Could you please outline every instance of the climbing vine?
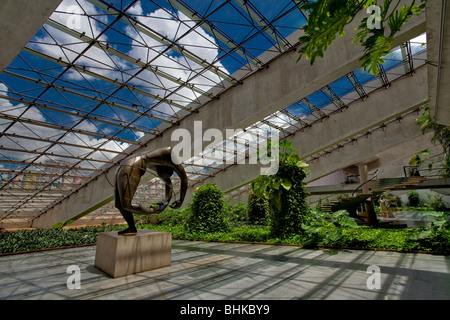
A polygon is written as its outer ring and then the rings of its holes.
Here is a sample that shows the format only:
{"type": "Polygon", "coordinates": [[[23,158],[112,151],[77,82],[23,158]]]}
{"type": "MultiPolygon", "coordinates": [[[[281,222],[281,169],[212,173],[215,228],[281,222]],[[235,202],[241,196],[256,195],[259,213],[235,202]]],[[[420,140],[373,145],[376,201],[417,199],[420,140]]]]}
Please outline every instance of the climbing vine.
{"type": "Polygon", "coordinates": [[[422,109],[422,112],[420,116],[416,121],[419,126],[420,124],[423,134],[431,129],[434,133],[432,140],[432,142],[436,144],[438,143],[442,146],[444,154],[444,158],[442,163],[443,169],[439,172],[445,177],[450,177],[450,127],[437,123],[436,118],[430,114],[429,106],[425,105],[422,109]]]}
{"type": "Polygon", "coordinates": [[[296,149],[294,149],[289,141],[285,140],[280,142],[279,166],[278,173],[269,176],[265,175],[259,176],[252,184],[253,190],[258,197],[267,197],[268,199],[271,211],[269,222],[271,232],[271,236],[276,237],[281,239],[293,234],[297,234],[302,232],[302,220],[309,212],[309,207],[306,200],[308,193],[306,190],[304,180],[309,173],[307,169],[307,164],[300,160],[299,156],[295,153],[296,149]]]}
{"type": "Polygon", "coordinates": [[[187,220],[187,230],[204,233],[213,232],[223,232],[228,230],[229,226],[225,218],[226,209],[222,191],[214,184],[210,183],[199,187],[194,191],[192,202],[190,205],[191,214],[187,220]]]}

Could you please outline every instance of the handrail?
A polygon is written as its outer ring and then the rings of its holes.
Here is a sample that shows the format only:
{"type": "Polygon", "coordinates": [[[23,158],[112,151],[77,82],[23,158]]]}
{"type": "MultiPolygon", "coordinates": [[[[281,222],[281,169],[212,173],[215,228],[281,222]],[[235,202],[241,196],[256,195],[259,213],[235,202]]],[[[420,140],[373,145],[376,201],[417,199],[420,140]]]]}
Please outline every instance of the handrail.
{"type": "Polygon", "coordinates": [[[442,177],[446,175],[439,172],[442,170],[449,170],[449,168],[442,167],[434,168],[420,168],[419,169],[420,165],[412,165],[410,166],[404,166],[403,169],[405,177],[415,177],[419,176],[424,177],[442,177]],[[431,172],[433,171],[437,171],[437,174],[423,175],[420,174],[420,172],[431,172]],[[408,172],[407,169],[415,169],[408,172]]]}
{"type": "Polygon", "coordinates": [[[354,196],[354,195],[357,191],[359,189],[363,186],[369,182],[373,180],[377,177],[379,173],[379,169],[375,169],[377,170],[373,173],[374,176],[368,180],[363,183],[359,186],[353,191],[352,196],[354,196]]]}
{"type": "MultiPolygon", "coordinates": [[[[438,173],[441,170],[449,170],[449,168],[441,167],[437,168],[433,168],[434,158],[441,158],[438,162],[442,162],[443,158],[445,158],[445,152],[443,152],[433,155],[428,158],[421,160],[417,163],[415,164],[411,164],[403,167],[404,175],[406,177],[422,176],[419,173],[427,171],[429,172],[433,171],[438,170],[438,173]]],[[[428,175],[428,177],[444,176],[446,174],[436,174],[434,175],[428,175]]]]}

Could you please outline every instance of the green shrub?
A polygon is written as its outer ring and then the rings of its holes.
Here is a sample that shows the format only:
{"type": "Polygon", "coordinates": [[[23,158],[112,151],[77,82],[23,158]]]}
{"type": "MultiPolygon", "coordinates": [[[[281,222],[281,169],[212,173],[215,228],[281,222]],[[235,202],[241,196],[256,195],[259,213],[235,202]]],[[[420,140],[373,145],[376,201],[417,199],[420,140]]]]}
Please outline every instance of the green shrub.
{"type": "Polygon", "coordinates": [[[436,211],[447,211],[449,207],[448,206],[448,205],[443,199],[442,195],[432,194],[427,193],[427,198],[428,198],[425,202],[425,204],[426,206],[431,208],[436,211]]]}
{"type": "Polygon", "coordinates": [[[267,224],[267,218],[270,213],[270,209],[269,202],[266,195],[261,196],[263,197],[259,197],[250,189],[248,197],[247,209],[249,222],[252,224],[260,224],[264,225],[267,224]]]}
{"type": "MultiPolygon", "coordinates": [[[[270,226],[250,226],[246,225],[233,228],[229,230],[209,233],[188,230],[178,219],[182,211],[175,211],[166,213],[171,218],[160,224],[140,226],[142,228],[170,232],[175,239],[184,239],[189,240],[203,239],[207,241],[240,241],[296,244],[307,247],[316,247],[320,245],[338,247],[346,247],[366,249],[375,249],[379,248],[392,249],[399,251],[416,250],[423,250],[437,254],[446,255],[450,254],[450,224],[448,213],[438,212],[430,212],[426,214],[437,219],[425,227],[406,229],[390,229],[361,226],[357,226],[344,210],[333,213],[315,212],[303,217],[303,227],[306,232],[287,235],[282,238],[272,236],[270,226]]],[[[96,244],[98,232],[117,231],[123,229],[123,226],[100,226],[74,229],[25,230],[0,232],[0,253],[7,253],[86,244],[96,244]]]]}
{"type": "Polygon", "coordinates": [[[446,255],[450,254],[450,221],[447,213],[439,213],[434,212],[433,216],[437,217],[438,219],[430,223],[425,227],[420,227],[416,229],[411,230],[411,234],[407,237],[411,242],[416,244],[422,250],[430,251],[435,254],[441,254],[446,255]]]}
{"type": "Polygon", "coordinates": [[[282,239],[291,235],[299,234],[303,231],[302,227],[303,217],[309,213],[309,207],[307,203],[308,192],[303,181],[307,174],[303,167],[299,166],[296,162],[290,162],[286,161],[280,165],[279,169],[276,176],[286,181],[287,179],[290,183],[290,187],[288,190],[284,189],[280,197],[281,205],[280,209],[275,206],[272,207],[269,224],[271,228],[271,236],[282,239]]]}
{"type": "Polygon", "coordinates": [[[226,205],[226,213],[227,211],[226,217],[230,223],[234,226],[238,226],[243,224],[247,222],[248,220],[247,206],[241,203],[238,203],[234,205],[226,205]]]}
{"type": "Polygon", "coordinates": [[[343,245],[338,241],[342,239],[342,234],[344,229],[358,228],[357,223],[351,218],[346,210],[342,210],[331,213],[329,213],[318,211],[311,211],[309,215],[305,216],[303,220],[302,227],[304,231],[303,236],[303,245],[306,247],[315,247],[320,244],[323,245],[343,245]]]}
{"type": "Polygon", "coordinates": [[[189,207],[178,209],[174,209],[167,207],[164,211],[158,214],[145,215],[141,215],[135,214],[134,217],[136,225],[156,225],[163,224],[170,225],[185,224],[188,218],[190,213],[190,209],[189,207]]]}
{"type": "Polygon", "coordinates": [[[270,238],[270,230],[267,226],[257,227],[242,226],[237,228],[233,229],[233,234],[236,240],[242,241],[253,242],[268,242],[270,238]]]}
{"type": "Polygon", "coordinates": [[[418,192],[413,190],[407,193],[409,206],[412,207],[420,207],[421,205],[421,200],[419,195],[418,192]]]}
{"type": "Polygon", "coordinates": [[[288,140],[283,140],[279,143],[279,147],[284,149],[289,152],[279,152],[279,165],[277,173],[273,175],[262,175],[253,181],[252,186],[254,191],[257,196],[262,197],[267,196],[271,211],[269,222],[272,237],[282,239],[303,232],[301,227],[303,216],[308,214],[309,208],[306,199],[308,195],[303,180],[309,172],[306,168],[308,164],[304,163],[296,153],[291,153],[295,150],[288,140]]]}
{"type": "Polygon", "coordinates": [[[192,232],[212,233],[217,232],[223,232],[229,230],[229,225],[225,219],[226,209],[225,203],[223,199],[223,194],[219,188],[214,184],[210,183],[199,187],[194,191],[192,202],[190,206],[191,213],[187,221],[187,229],[192,232]]]}

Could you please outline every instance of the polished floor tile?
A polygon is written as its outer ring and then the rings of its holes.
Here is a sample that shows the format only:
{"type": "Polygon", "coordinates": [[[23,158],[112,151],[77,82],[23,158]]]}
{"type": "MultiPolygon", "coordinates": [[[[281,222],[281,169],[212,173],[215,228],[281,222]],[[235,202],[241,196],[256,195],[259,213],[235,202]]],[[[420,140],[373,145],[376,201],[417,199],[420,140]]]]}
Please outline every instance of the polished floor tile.
{"type": "Polygon", "coordinates": [[[20,300],[25,299],[84,299],[121,300],[142,299],[163,300],[176,299],[209,300],[254,299],[277,300],[302,299],[325,300],[344,299],[357,300],[450,299],[450,257],[422,254],[379,251],[340,250],[324,249],[312,250],[289,246],[220,243],[173,240],[172,266],[114,279],[94,267],[95,246],[47,251],[14,255],[0,256],[0,299],[20,300]],[[79,289],[74,288],[74,273],[68,272],[69,266],[77,266],[79,270],[79,289]]]}

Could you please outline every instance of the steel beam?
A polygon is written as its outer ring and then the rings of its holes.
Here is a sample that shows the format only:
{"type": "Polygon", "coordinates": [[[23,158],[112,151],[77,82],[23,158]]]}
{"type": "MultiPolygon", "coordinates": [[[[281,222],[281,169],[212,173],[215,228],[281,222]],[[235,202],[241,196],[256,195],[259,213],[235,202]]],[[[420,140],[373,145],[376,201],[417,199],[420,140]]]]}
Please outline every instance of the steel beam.
{"type": "Polygon", "coordinates": [[[117,79],[112,79],[89,70],[84,67],[79,66],[72,63],[65,62],[60,58],[55,58],[38,51],[31,48],[25,47],[23,51],[34,55],[63,66],[67,68],[71,68],[77,71],[98,79],[118,86],[129,90],[158,101],[163,102],[178,108],[191,112],[192,109],[168,99],[163,98],[157,95],[152,94],[144,90],[135,87],[129,84],[121,82],[117,79]]]}
{"type": "Polygon", "coordinates": [[[221,78],[233,84],[237,84],[240,82],[215,66],[209,63],[204,59],[190,52],[173,41],[172,41],[161,35],[136,19],[123,12],[111,4],[109,4],[102,0],[87,0],[87,1],[111,15],[120,18],[125,23],[160,43],[166,47],[177,52],[193,62],[214,73],[221,78]]]}
{"type": "Polygon", "coordinates": [[[46,24],[77,39],[81,39],[83,41],[87,43],[94,43],[94,47],[98,48],[105,52],[109,53],[116,56],[129,63],[145,69],[160,77],[161,77],[179,85],[190,89],[199,94],[204,95],[210,98],[210,99],[214,99],[214,95],[207,92],[198,88],[194,85],[175,77],[171,75],[166,72],[159,70],[158,68],[142,62],[141,60],[134,58],[117,50],[113,48],[107,44],[104,44],[100,41],[95,40],[87,36],[83,33],[80,33],[64,25],[50,19],[46,23],[46,24]]]}

